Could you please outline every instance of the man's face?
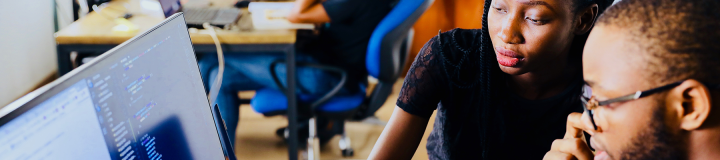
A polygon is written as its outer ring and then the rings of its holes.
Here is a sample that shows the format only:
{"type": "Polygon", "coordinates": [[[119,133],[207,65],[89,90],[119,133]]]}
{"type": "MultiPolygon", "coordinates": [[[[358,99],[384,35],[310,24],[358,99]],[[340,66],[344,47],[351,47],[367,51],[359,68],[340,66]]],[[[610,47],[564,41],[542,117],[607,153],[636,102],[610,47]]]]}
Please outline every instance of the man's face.
{"type": "MultiPolygon", "coordinates": [[[[592,146],[596,151],[596,159],[678,159],[683,152],[677,149],[679,143],[676,129],[669,128],[667,123],[675,120],[666,118],[669,113],[664,105],[663,94],[656,94],[651,96],[627,102],[614,103],[595,109],[594,119],[598,129],[593,135],[590,142],[592,146]]],[[[585,80],[591,88],[593,96],[600,101],[618,97],[658,87],[658,84],[650,83],[648,76],[649,66],[645,58],[646,53],[635,46],[635,42],[630,41],[622,31],[616,27],[601,25],[594,28],[585,46],[583,56],[583,72],[585,80]]],[[[589,118],[584,118],[587,124],[589,124],[589,118]]]]}

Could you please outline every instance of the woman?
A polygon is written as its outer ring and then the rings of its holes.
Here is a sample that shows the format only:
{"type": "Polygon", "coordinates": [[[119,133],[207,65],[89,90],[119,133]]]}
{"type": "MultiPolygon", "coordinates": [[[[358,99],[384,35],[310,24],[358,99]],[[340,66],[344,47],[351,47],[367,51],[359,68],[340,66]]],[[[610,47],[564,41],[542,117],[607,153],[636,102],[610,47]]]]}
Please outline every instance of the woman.
{"type": "Polygon", "coordinates": [[[579,96],[582,92],[581,55],[584,44],[597,16],[611,4],[613,0],[485,0],[482,30],[456,29],[440,34],[429,41],[420,52],[407,75],[392,116],[370,155],[370,159],[409,159],[414,153],[422,137],[432,112],[438,109],[433,130],[428,139],[427,148],[430,159],[462,159],[469,158],[492,159],[541,159],[549,149],[553,140],[563,138],[567,115],[572,112],[582,112],[579,96]]]}

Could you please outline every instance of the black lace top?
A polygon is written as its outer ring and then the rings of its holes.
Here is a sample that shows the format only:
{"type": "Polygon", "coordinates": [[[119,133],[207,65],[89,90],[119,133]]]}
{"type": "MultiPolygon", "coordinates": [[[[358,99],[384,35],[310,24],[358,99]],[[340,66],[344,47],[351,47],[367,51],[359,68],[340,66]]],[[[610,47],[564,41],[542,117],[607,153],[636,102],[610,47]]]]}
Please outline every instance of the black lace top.
{"type": "Polygon", "coordinates": [[[553,140],[563,138],[567,116],[570,112],[581,112],[582,108],[578,98],[582,91],[581,76],[562,93],[550,98],[539,100],[527,100],[509,91],[504,83],[506,75],[499,70],[493,51],[487,47],[482,47],[482,30],[469,30],[455,29],[438,35],[425,44],[413,63],[406,77],[396,104],[408,113],[427,118],[437,109],[437,113],[432,132],[428,139],[427,148],[430,159],[541,159],[550,148],[553,140]],[[483,66],[482,63],[492,63],[483,66]],[[487,53],[482,55],[484,49],[487,53]]]}

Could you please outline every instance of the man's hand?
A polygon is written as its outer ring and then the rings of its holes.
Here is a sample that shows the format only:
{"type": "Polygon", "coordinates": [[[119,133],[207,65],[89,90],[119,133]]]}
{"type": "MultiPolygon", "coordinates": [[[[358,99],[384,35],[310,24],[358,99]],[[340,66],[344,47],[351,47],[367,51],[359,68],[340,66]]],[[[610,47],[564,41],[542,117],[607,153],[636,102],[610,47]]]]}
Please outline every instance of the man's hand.
{"type": "Polygon", "coordinates": [[[582,131],[585,127],[581,120],[583,114],[579,113],[571,113],[568,117],[567,124],[567,128],[566,133],[563,139],[559,139],[555,140],[552,144],[551,150],[547,152],[543,159],[546,160],[592,160],[594,155],[590,149],[585,141],[584,135],[582,131]]]}
{"type": "Polygon", "coordinates": [[[296,0],[295,5],[288,16],[288,21],[295,23],[325,23],[330,22],[330,18],[325,9],[322,5],[320,0],[296,0]]]}

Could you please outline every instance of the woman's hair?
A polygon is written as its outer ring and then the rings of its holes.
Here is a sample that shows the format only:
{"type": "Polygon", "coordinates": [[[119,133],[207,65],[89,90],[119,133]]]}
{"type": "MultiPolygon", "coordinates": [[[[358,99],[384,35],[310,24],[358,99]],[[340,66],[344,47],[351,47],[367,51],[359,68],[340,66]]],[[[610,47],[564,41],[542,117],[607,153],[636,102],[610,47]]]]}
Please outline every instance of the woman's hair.
{"type": "MultiPolygon", "coordinates": [[[[501,71],[498,66],[491,39],[488,30],[488,20],[487,16],[491,6],[492,0],[485,0],[482,22],[482,30],[480,52],[479,58],[477,63],[480,71],[478,78],[483,79],[478,83],[481,94],[479,97],[483,107],[477,107],[481,114],[480,121],[480,136],[482,150],[481,157],[484,159],[490,159],[489,153],[495,148],[493,145],[497,145],[496,140],[487,137],[502,136],[503,132],[497,132],[497,129],[504,130],[501,128],[497,128],[496,124],[503,124],[502,119],[502,112],[500,112],[498,107],[491,107],[499,105],[498,101],[492,101],[495,97],[491,96],[500,91],[494,87],[502,86],[502,83],[498,77],[502,76],[501,71]]],[[[569,58],[570,64],[576,63],[575,66],[580,67],[582,50],[589,34],[589,32],[585,34],[576,36],[572,43],[569,58]]],[[[575,13],[594,4],[598,4],[598,15],[602,14],[605,9],[613,3],[613,0],[573,0],[573,12],[575,13]]]]}

